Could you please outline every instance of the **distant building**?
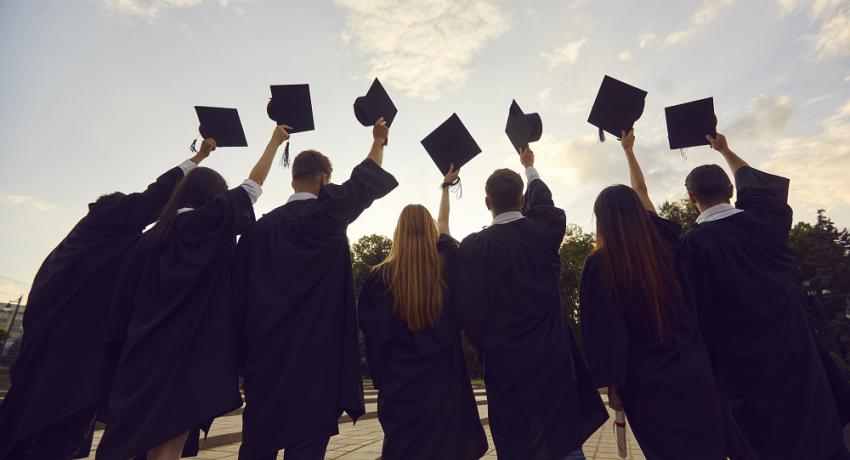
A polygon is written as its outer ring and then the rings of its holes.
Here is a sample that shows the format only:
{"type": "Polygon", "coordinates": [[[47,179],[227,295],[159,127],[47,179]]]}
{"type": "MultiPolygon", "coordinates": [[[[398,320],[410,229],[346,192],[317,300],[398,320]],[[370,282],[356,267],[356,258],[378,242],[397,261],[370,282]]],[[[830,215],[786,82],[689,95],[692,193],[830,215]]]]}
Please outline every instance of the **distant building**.
{"type": "Polygon", "coordinates": [[[0,338],[0,366],[9,367],[20,351],[20,344],[23,333],[23,315],[26,305],[19,306],[15,303],[7,303],[0,308],[0,328],[3,332],[2,338],[0,338]]]}

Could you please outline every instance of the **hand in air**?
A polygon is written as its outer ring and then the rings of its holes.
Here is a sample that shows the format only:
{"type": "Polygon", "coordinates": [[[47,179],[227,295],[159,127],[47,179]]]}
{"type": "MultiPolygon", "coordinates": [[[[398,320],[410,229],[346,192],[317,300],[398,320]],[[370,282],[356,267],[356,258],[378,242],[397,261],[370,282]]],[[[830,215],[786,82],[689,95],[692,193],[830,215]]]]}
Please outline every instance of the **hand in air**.
{"type": "Polygon", "coordinates": [[[206,158],[213,151],[217,149],[217,144],[214,138],[205,138],[202,143],[200,149],[198,153],[206,158]]]}
{"type": "Polygon", "coordinates": [[[373,139],[376,141],[385,142],[388,137],[389,128],[386,122],[382,116],[373,126],[373,139]]]}
{"type": "Polygon", "coordinates": [[[444,183],[453,183],[458,179],[459,175],[459,169],[455,170],[454,168],[454,164],[452,163],[448,172],[444,177],[444,183]]]}
{"type": "Polygon", "coordinates": [[[524,147],[520,153],[520,160],[522,165],[526,168],[533,167],[534,163],[534,152],[528,147],[524,147]]]}
{"type": "Polygon", "coordinates": [[[725,136],[719,133],[718,132],[716,137],[712,137],[711,135],[706,135],[706,139],[709,141],[711,148],[720,152],[725,152],[729,150],[729,148],[725,136]]]}
{"type": "Polygon", "coordinates": [[[272,141],[276,146],[280,146],[284,142],[288,140],[290,136],[288,130],[292,129],[289,125],[281,124],[276,127],[273,132],[272,137],[272,141]]]}
{"type": "Polygon", "coordinates": [[[634,144],[635,138],[634,131],[634,127],[627,133],[621,130],[621,137],[620,141],[622,148],[626,151],[632,151],[634,144]]]}

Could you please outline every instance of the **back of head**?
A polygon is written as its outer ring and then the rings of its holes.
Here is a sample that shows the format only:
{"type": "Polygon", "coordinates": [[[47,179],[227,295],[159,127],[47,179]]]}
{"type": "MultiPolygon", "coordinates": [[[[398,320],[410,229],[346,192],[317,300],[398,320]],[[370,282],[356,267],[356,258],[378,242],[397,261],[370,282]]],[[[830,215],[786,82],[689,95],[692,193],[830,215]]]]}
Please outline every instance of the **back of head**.
{"type": "Polygon", "coordinates": [[[596,247],[593,253],[599,258],[603,280],[609,292],[627,308],[635,308],[634,316],[642,319],[662,344],[670,340],[676,306],[682,299],[681,289],[676,272],[674,257],[667,242],[659,234],[634,190],[624,184],[606,187],[599,195],[594,205],[594,212],[596,220],[596,247]]]}
{"type": "Polygon", "coordinates": [[[165,204],[155,225],[150,231],[150,236],[157,242],[165,241],[170,234],[177,216],[177,211],[182,208],[196,208],[202,206],[217,195],[227,191],[227,184],[223,177],[213,169],[205,167],[197,167],[190,171],[175,188],[169,201],[165,204]]]}
{"type": "Polygon", "coordinates": [[[515,172],[509,169],[498,169],[491,174],[486,181],[485,190],[491,209],[497,214],[514,210],[520,210],[522,206],[523,188],[523,182],[521,177],[515,172]]]}
{"type": "Polygon", "coordinates": [[[382,270],[383,279],[393,293],[393,310],[407,325],[410,330],[415,332],[436,324],[439,320],[444,307],[445,273],[443,260],[437,248],[439,233],[436,223],[427,209],[421,205],[408,205],[401,211],[388,258],[375,268],[382,270]]]}
{"type": "Polygon", "coordinates": [[[732,184],[726,172],[719,166],[714,164],[698,166],[691,171],[686,178],[685,185],[688,192],[696,201],[706,205],[712,205],[724,202],[728,203],[732,195],[732,184]]]}
{"type": "Polygon", "coordinates": [[[293,161],[291,169],[292,171],[293,182],[313,182],[321,178],[322,175],[331,176],[333,170],[332,165],[328,157],[318,151],[312,150],[305,150],[298,154],[293,161]]]}

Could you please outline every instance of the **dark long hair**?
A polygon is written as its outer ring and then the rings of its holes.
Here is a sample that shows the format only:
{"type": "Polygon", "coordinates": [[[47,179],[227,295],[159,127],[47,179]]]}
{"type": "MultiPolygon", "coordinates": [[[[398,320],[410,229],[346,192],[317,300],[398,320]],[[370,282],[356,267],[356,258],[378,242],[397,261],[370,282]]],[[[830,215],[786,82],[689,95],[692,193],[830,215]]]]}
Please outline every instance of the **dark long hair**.
{"type": "Polygon", "coordinates": [[[175,188],[169,200],[163,208],[156,223],[148,233],[155,243],[162,243],[169,237],[176,219],[178,210],[185,207],[196,208],[202,206],[216,195],[227,190],[227,185],[223,177],[213,169],[198,166],[188,173],[175,188]]]}
{"type": "Polygon", "coordinates": [[[592,253],[598,254],[604,282],[617,301],[626,308],[633,309],[634,316],[644,319],[660,343],[666,344],[670,341],[677,308],[683,297],[681,286],[678,279],[674,257],[671,248],[658,232],[634,190],[624,184],[606,187],[599,195],[594,203],[594,212],[596,220],[596,247],[592,253]]]}

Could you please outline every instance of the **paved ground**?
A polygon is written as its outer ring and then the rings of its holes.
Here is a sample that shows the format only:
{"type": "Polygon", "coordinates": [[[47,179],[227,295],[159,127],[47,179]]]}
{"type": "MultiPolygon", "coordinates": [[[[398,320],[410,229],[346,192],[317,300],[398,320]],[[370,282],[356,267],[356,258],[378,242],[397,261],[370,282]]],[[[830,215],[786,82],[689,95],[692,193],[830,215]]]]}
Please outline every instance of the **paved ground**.
{"type": "MultiPolygon", "coordinates": [[[[340,434],[331,438],[325,459],[355,460],[374,460],[380,458],[383,435],[379,422],[376,418],[359,421],[355,426],[348,422],[339,424],[340,434]]],[[[610,419],[595,433],[588,440],[584,445],[584,452],[589,460],[618,460],[616,441],[610,419]]],[[[239,442],[203,448],[197,458],[204,459],[237,460],[239,442]]],[[[629,459],[645,459],[636,442],[630,430],[628,434],[629,450],[629,459]]],[[[230,428],[222,425],[236,422],[236,416],[228,416],[218,420],[214,423],[212,431],[230,428]]],[[[497,459],[488,425],[484,425],[490,447],[484,459],[497,459]]],[[[482,416],[486,418],[486,406],[479,406],[482,416]]],[[[99,441],[99,433],[97,433],[95,441],[99,441]]],[[[278,458],[283,459],[282,451],[278,458]]],[[[94,454],[88,458],[94,459],[94,454]]]]}

